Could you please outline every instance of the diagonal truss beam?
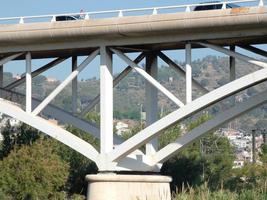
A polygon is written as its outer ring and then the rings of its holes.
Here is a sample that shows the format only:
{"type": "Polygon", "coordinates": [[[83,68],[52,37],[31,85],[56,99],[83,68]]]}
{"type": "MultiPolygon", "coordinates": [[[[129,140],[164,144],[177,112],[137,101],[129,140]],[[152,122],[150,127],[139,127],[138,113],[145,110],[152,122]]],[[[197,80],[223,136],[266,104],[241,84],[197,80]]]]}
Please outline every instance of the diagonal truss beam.
{"type": "Polygon", "coordinates": [[[243,46],[238,46],[244,49],[252,52],[262,56],[267,57],[267,52],[263,50],[253,46],[249,45],[241,45],[243,46]]]}
{"type": "Polygon", "coordinates": [[[36,107],[32,113],[34,115],[36,115],[40,113],[45,107],[46,106],[62,91],[77,75],[99,54],[99,49],[97,49],[82,62],[75,71],[72,72],[59,86],[49,95],[36,107]]]}
{"type": "MultiPolygon", "coordinates": [[[[174,62],[166,55],[162,52],[158,52],[158,56],[167,64],[172,68],[181,76],[185,78],[185,70],[179,65],[174,62]]],[[[195,87],[205,94],[209,92],[209,90],[208,90],[204,87],[197,81],[193,78],[192,81],[193,86],[195,87]]]]}
{"type": "MultiPolygon", "coordinates": [[[[95,137],[99,139],[100,139],[100,131],[98,125],[94,123],[86,121],[77,117],[66,111],[56,106],[49,104],[44,108],[43,113],[44,115],[49,116],[67,124],[71,125],[90,134],[95,137]]],[[[9,90],[3,89],[0,88],[0,92],[9,93],[11,94],[11,98],[7,98],[14,102],[13,96],[14,97],[25,98],[25,95],[20,93],[9,90]]],[[[121,144],[123,141],[123,139],[116,135],[114,135],[114,143],[117,144],[121,144]]],[[[38,100],[40,99],[32,98],[32,102],[33,106],[37,106],[42,101],[38,100]]]]}
{"type": "Polygon", "coordinates": [[[180,107],[183,107],[184,105],[182,101],[181,101],[170,92],[156,80],[152,77],[144,70],[141,68],[128,57],[125,55],[120,51],[113,48],[110,49],[116,54],[130,66],[137,72],[142,76],[155,87],[164,94],[177,105],[180,107]]]}
{"type": "Polygon", "coordinates": [[[264,62],[247,56],[241,54],[219,46],[207,43],[201,42],[195,42],[200,45],[214,50],[225,54],[227,55],[243,61],[248,63],[256,65],[263,68],[267,68],[267,63],[264,62]]]}
{"type": "MultiPolygon", "coordinates": [[[[85,108],[84,109],[80,114],[81,117],[83,117],[95,107],[100,101],[100,95],[99,95],[95,97],[89,105],[85,108]]],[[[132,68],[129,66],[128,66],[114,79],[113,84],[114,87],[125,77],[131,72],[132,68]]],[[[142,53],[133,61],[137,64],[143,60],[145,56],[145,55],[146,54],[142,53]]]]}
{"type": "Polygon", "coordinates": [[[0,112],[17,119],[35,128],[52,137],[70,147],[96,163],[98,163],[98,158],[99,154],[94,147],[90,144],[60,127],[53,124],[37,116],[33,116],[32,114],[24,112],[23,110],[16,106],[2,99],[1,101],[0,99],[0,112]]]}
{"type": "Polygon", "coordinates": [[[163,131],[174,124],[187,117],[227,97],[240,91],[267,80],[267,69],[262,69],[242,77],[210,92],[200,97],[192,102],[177,110],[169,114],[138,133],[120,145],[115,148],[109,155],[109,159],[116,162],[129,154],[149,141],[157,136],[163,131]]]}
{"type": "Polygon", "coordinates": [[[212,119],[204,123],[192,130],[188,133],[182,136],[176,140],[176,141],[169,144],[163,148],[154,155],[152,155],[152,165],[157,165],[155,164],[164,162],[174,155],[176,154],[192,142],[194,141],[205,134],[218,128],[222,125],[226,123],[248,111],[254,108],[263,104],[267,101],[267,90],[257,95],[242,103],[241,103],[234,107],[218,115],[212,119]]]}
{"type": "MultiPolygon", "coordinates": [[[[58,58],[54,60],[43,66],[31,73],[32,74],[32,78],[36,77],[37,76],[45,71],[66,60],[68,58],[58,58]]],[[[16,87],[25,82],[25,74],[20,78],[22,79],[17,80],[10,84],[4,87],[5,89],[10,90],[16,87]]]]}
{"type": "Polygon", "coordinates": [[[6,57],[0,60],[0,65],[3,65],[12,60],[24,54],[25,53],[16,53],[18,54],[14,54],[6,57]]]}

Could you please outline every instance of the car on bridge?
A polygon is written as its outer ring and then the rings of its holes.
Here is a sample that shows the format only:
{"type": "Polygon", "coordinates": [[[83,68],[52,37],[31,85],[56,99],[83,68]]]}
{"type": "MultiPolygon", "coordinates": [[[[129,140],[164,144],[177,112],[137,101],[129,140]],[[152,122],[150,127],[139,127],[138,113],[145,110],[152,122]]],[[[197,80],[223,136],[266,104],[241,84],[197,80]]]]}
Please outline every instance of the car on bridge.
{"type": "MultiPolygon", "coordinates": [[[[193,11],[199,11],[212,10],[216,10],[223,9],[223,3],[219,1],[215,1],[213,2],[207,2],[201,3],[204,5],[199,5],[194,8],[193,11]]],[[[226,3],[226,7],[227,9],[236,8],[241,7],[237,5],[232,3],[226,3]]]]}
{"type": "Polygon", "coordinates": [[[79,20],[83,20],[84,18],[84,16],[82,15],[59,15],[55,17],[55,20],[58,21],[66,21],[79,20]]]}

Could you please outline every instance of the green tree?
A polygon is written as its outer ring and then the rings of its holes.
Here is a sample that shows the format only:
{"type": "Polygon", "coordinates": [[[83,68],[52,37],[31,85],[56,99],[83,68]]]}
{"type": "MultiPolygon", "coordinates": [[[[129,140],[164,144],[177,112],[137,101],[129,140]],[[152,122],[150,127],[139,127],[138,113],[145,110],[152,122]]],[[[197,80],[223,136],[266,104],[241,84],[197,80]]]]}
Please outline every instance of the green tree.
{"type": "Polygon", "coordinates": [[[25,124],[21,124],[20,126],[11,127],[10,123],[8,120],[7,124],[2,133],[3,137],[4,140],[3,140],[0,151],[0,159],[3,159],[3,157],[7,156],[10,152],[12,150],[15,148],[18,148],[23,145],[29,145],[33,144],[36,140],[40,138],[40,132],[33,128],[25,124]]]}
{"type": "MultiPolygon", "coordinates": [[[[85,195],[87,190],[87,184],[88,184],[85,180],[85,176],[88,174],[96,174],[97,172],[97,167],[94,162],[90,161],[90,160],[74,150],[59,142],[55,140],[53,140],[53,146],[56,153],[60,156],[63,161],[69,163],[70,168],[69,169],[69,174],[68,179],[66,183],[67,191],[70,196],[74,194],[80,194],[85,195]]],[[[99,140],[93,137],[89,134],[71,126],[70,126],[66,129],[69,131],[73,134],[83,139],[94,146],[98,151],[99,149],[99,140]]]]}
{"type": "Polygon", "coordinates": [[[264,163],[262,164],[266,165],[267,168],[267,144],[262,144],[260,154],[259,152],[260,160],[264,163]]]}
{"type": "MultiPolygon", "coordinates": [[[[172,176],[173,181],[171,186],[173,190],[182,188],[183,184],[187,184],[195,186],[203,184],[204,182],[208,182],[210,188],[215,189],[220,186],[221,182],[225,180],[230,176],[234,157],[233,156],[233,150],[229,142],[226,138],[222,137],[209,133],[200,140],[197,140],[188,146],[184,149],[178,154],[162,165],[162,173],[168,175],[172,176]]],[[[211,118],[207,115],[203,115],[196,120],[188,124],[187,131],[191,130],[211,118]]],[[[166,134],[171,134],[164,140],[169,140],[174,141],[173,137],[174,138],[180,134],[176,127],[166,131],[166,134]]],[[[170,143],[169,142],[163,141],[162,144],[170,143]]]]}
{"type": "MultiPolygon", "coordinates": [[[[97,174],[97,167],[94,162],[90,161],[90,160],[74,150],[59,142],[53,139],[53,146],[56,153],[60,156],[62,160],[68,163],[70,167],[69,170],[69,174],[68,179],[66,183],[67,191],[69,196],[78,194],[85,195],[87,190],[87,184],[88,184],[85,180],[85,176],[88,174],[97,174]]],[[[99,140],[88,133],[84,132],[79,129],[72,126],[68,126],[67,129],[68,131],[91,144],[98,150],[100,149],[100,144],[99,140]]],[[[86,117],[86,119],[99,125],[100,121],[100,117],[98,113],[94,112],[89,112],[86,117]]]]}
{"type": "Polygon", "coordinates": [[[3,159],[0,163],[0,189],[1,187],[0,194],[7,199],[9,198],[14,199],[23,199],[27,200],[36,199],[59,199],[63,196],[62,190],[64,186],[68,176],[68,169],[69,167],[67,163],[61,160],[59,156],[55,154],[53,148],[51,144],[51,140],[40,140],[31,145],[23,146],[19,149],[15,149],[10,152],[8,156],[3,159]]]}

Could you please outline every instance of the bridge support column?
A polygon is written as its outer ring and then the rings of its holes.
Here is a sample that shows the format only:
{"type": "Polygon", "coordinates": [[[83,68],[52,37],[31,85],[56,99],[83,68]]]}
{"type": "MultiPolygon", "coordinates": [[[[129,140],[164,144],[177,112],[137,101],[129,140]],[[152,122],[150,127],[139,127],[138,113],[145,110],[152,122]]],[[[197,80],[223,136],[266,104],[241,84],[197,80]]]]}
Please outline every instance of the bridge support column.
{"type": "Polygon", "coordinates": [[[103,45],[100,49],[100,118],[100,136],[101,140],[100,147],[100,151],[102,155],[109,153],[113,148],[113,84],[112,63],[112,53],[104,46],[103,45]]]}
{"type": "MultiPolygon", "coordinates": [[[[77,113],[77,94],[78,90],[77,81],[77,75],[72,81],[72,110],[73,114],[77,113]]],[[[72,72],[76,70],[77,68],[77,56],[73,56],[72,59],[72,72]]]]}
{"type": "MultiPolygon", "coordinates": [[[[158,110],[158,106],[157,91],[155,87],[151,85],[147,80],[146,82],[146,97],[145,101],[146,117],[146,126],[148,126],[155,122],[157,119],[158,110]]],[[[156,79],[157,79],[158,67],[157,59],[157,55],[153,53],[151,53],[146,56],[146,72],[152,77],[156,79]]],[[[158,149],[158,138],[155,138],[150,142],[146,144],[146,153],[147,155],[151,155],[155,153],[158,149]]]]}
{"type": "Polygon", "coordinates": [[[32,83],[31,68],[32,68],[31,63],[31,54],[29,51],[26,55],[26,111],[27,113],[31,113],[32,109],[32,83]]]}
{"type": "MultiPolygon", "coordinates": [[[[236,65],[235,58],[231,56],[230,57],[230,81],[232,81],[236,79],[236,65]]],[[[235,52],[235,46],[230,46],[230,50],[234,52],[235,52]]]]}
{"type": "Polygon", "coordinates": [[[166,176],[152,175],[131,175],[101,174],[96,175],[87,175],[86,180],[88,181],[87,200],[171,200],[171,196],[169,183],[170,183],[172,179],[166,176]]]}
{"type": "Polygon", "coordinates": [[[192,100],[192,75],[191,58],[191,44],[189,43],[187,43],[185,49],[186,47],[186,60],[185,58],[186,62],[186,103],[190,103],[192,100]]]}

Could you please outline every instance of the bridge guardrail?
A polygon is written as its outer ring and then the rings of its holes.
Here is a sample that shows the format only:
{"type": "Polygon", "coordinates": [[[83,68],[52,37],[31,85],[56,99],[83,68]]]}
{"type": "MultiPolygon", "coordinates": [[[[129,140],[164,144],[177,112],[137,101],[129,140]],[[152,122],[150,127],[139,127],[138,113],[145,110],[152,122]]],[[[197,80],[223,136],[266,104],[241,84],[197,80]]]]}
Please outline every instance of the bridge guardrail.
{"type": "Polygon", "coordinates": [[[35,22],[55,22],[57,16],[79,16],[83,18],[81,19],[88,20],[92,18],[101,18],[101,16],[116,17],[131,16],[154,15],[162,13],[171,13],[170,10],[172,10],[176,12],[191,12],[197,6],[214,5],[223,4],[222,9],[226,9],[226,5],[229,4],[237,4],[254,3],[254,5],[260,6],[264,6],[264,0],[237,0],[233,1],[227,1],[217,2],[193,4],[184,5],[166,6],[159,7],[141,8],[128,9],[116,10],[105,11],[87,12],[72,13],[56,14],[48,15],[30,16],[10,17],[4,18],[0,18],[0,24],[19,24],[35,22]]]}

